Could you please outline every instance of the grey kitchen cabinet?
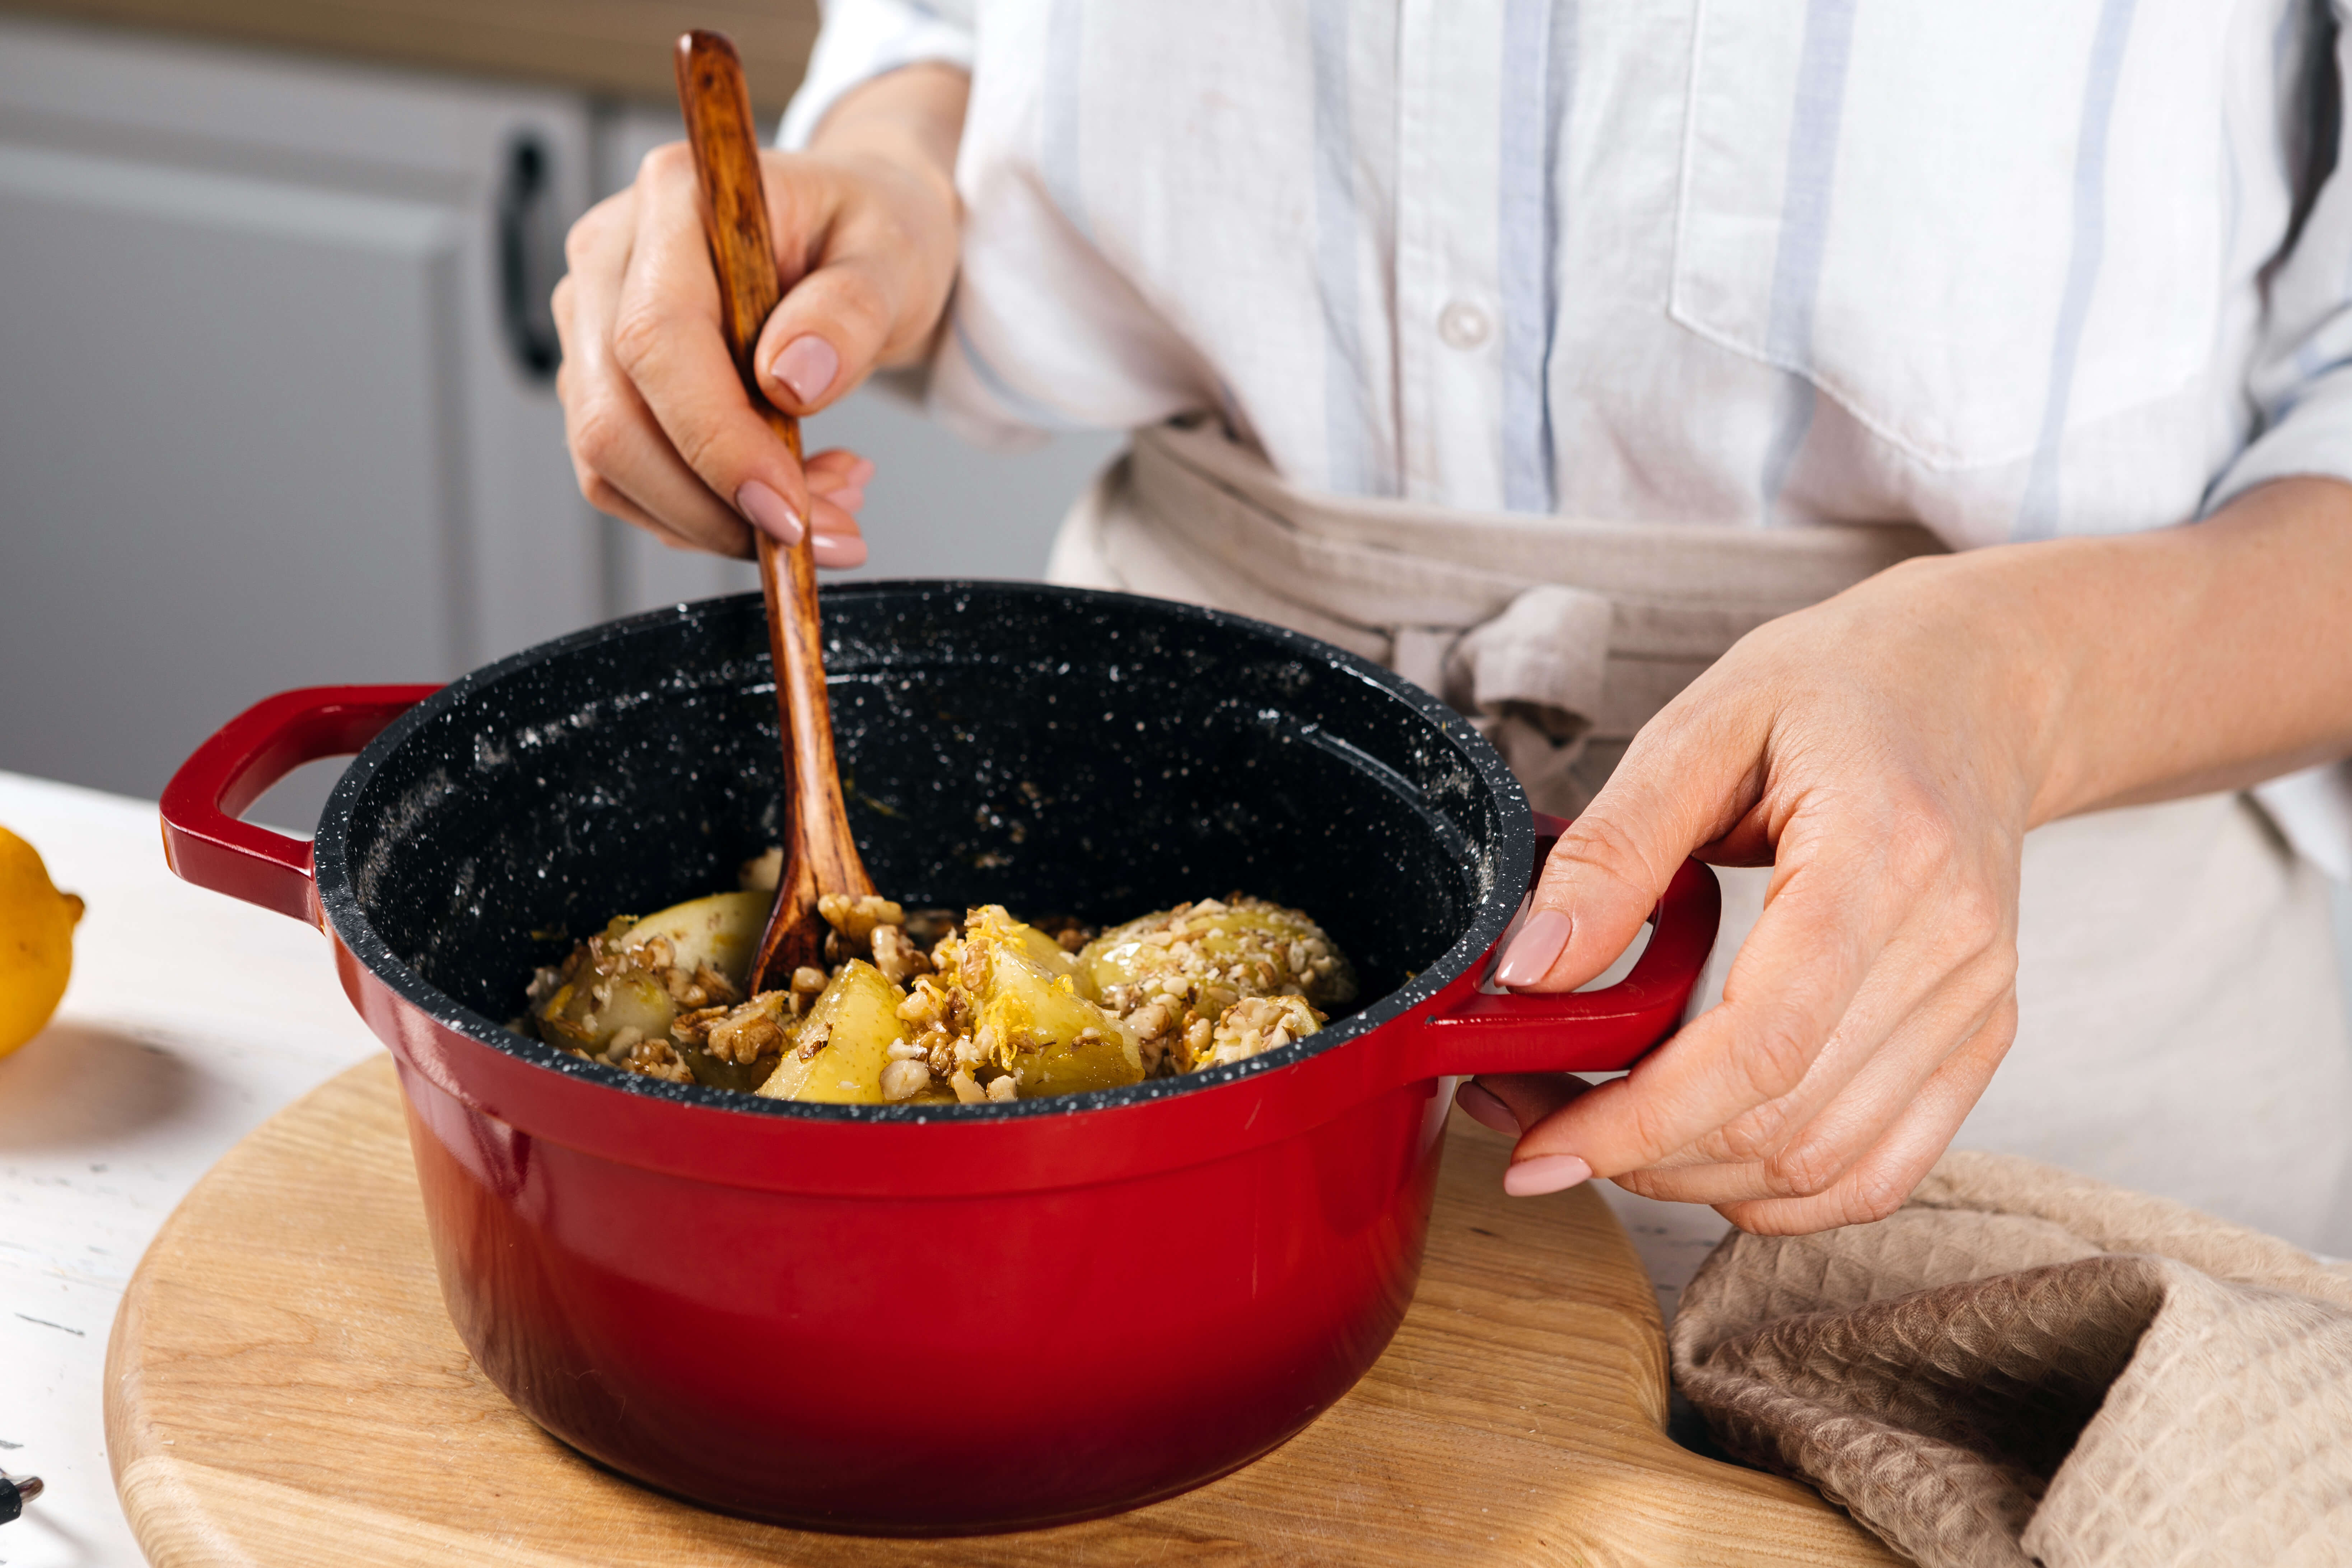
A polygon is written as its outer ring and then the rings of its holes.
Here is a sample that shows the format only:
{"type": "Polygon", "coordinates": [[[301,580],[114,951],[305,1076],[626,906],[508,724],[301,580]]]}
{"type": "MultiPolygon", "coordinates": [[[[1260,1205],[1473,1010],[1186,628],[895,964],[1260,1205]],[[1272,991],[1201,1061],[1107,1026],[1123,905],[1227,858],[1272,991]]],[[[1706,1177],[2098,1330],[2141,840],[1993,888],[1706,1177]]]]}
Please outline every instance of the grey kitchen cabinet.
{"type": "Polygon", "coordinates": [[[578,98],[0,17],[0,766],[150,795],[193,745],[247,702],[289,685],[434,679],[599,617],[605,605],[597,521],[578,497],[563,447],[544,298],[561,268],[561,233],[591,191],[589,108],[578,98]]]}

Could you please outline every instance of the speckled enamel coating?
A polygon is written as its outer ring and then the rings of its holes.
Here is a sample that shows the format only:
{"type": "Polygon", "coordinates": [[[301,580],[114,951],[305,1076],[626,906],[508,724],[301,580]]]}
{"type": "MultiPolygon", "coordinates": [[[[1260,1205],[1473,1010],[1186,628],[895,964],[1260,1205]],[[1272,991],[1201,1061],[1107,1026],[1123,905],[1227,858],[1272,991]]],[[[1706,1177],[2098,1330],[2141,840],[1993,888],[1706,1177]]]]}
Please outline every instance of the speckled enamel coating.
{"type": "Polygon", "coordinates": [[[1522,795],[1489,746],[1425,692],[1339,650],[1263,625],[1166,602],[1005,583],[866,584],[826,593],[827,668],[854,828],[878,887],[913,904],[987,901],[1102,920],[1236,888],[1309,910],[1356,960],[1367,1005],[1285,1050],[1202,1074],[1084,1096],[968,1107],[798,1105],[643,1079],[507,1032],[531,969],[620,910],[645,910],[720,887],[774,836],[778,746],[759,600],[716,600],[600,627],[490,666],[409,708],[368,745],[334,793],[316,839],[316,902],[299,883],[299,847],[222,819],[216,806],[316,752],[279,732],[348,733],[369,689],[288,694],[236,721],[184,767],[165,799],[166,841],[183,875],[278,908],[321,910],[347,994],[397,1057],[446,1300],[483,1371],[551,1433],[626,1474],[718,1508],[815,1526],[895,1533],[1002,1529],[1118,1509],[1198,1484],[1280,1443],[1347,1390],[1384,1347],[1411,1296],[1424,1233],[1450,1072],[1622,1066],[1673,1026],[1714,934],[1713,879],[1686,867],[1632,977],[1609,992],[1540,999],[1477,995],[1476,977],[1525,888],[1538,842],[1522,795]]]}
{"type": "MultiPolygon", "coordinates": [[[[1293,1049],[1328,1049],[1435,991],[1439,970],[1467,966],[1510,913],[1489,892],[1524,886],[1532,847],[1523,794],[1492,749],[1454,712],[1403,679],[1323,644],[1258,623],[1161,601],[1010,584],[884,584],[829,589],[824,598],[830,698],[852,826],[876,885],[910,906],[1003,902],[1019,913],[1070,913],[1102,922],[1236,889],[1308,910],[1354,959],[1374,1007],[1293,1049]]],[[[761,601],[754,594],[651,613],[533,649],[463,679],[393,725],[361,756],[329,805],[317,843],[320,897],[340,933],[412,971],[422,1005],[462,1005],[488,1042],[636,1091],[739,1102],[589,1064],[482,1026],[517,1015],[529,973],[612,918],[734,886],[736,866],[778,839],[780,753],[761,601]]],[[[893,1108],[768,1106],[766,1113],[873,1119],[917,1114],[893,1108]]],[[[1145,1086],[1087,1100],[1098,1105],[1165,1091],[1145,1086]]],[[[1034,1101],[1025,1114],[1075,1109],[1034,1101]]]]}

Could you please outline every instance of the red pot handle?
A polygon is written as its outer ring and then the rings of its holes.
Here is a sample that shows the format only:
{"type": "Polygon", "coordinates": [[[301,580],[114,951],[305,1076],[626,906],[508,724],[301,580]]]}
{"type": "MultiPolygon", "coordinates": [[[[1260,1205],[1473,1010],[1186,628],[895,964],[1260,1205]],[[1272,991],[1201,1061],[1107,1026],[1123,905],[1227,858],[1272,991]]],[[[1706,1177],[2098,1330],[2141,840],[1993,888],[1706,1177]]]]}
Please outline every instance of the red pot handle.
{"type": "MultiPolygon", "coordinates": [[[[1423,1018],[1414,1078],[1541,1071],[1610,1071],[1628,1067],[1676,1026],[1716,941],[1721,914],[1721,891],[1711,868],[1688,859],[1675,873],[1654,914],[1651,941],[1626,977],[1601,991],[1540,994],[1471,993],[1463,999],[1423,1018]]],[[[1537,813],[1536,875],[1568,822],[1537,813]]],[[[1476,972],[1482,978],[1497,954],[1490,952],[1476,972]]]]}
{"type": "Polygon", "coordinates": [[[297,767],[316,759],[355,753],[395,718],[439,689],[432,684],[303,688],[268,697],[232,720],[198,748],[173,775],[161,797],[162,830],[166,860],[182,879],[320,926],[323,922],[315,889],[311,843],[239,820],[237,814],[297,767]]]}

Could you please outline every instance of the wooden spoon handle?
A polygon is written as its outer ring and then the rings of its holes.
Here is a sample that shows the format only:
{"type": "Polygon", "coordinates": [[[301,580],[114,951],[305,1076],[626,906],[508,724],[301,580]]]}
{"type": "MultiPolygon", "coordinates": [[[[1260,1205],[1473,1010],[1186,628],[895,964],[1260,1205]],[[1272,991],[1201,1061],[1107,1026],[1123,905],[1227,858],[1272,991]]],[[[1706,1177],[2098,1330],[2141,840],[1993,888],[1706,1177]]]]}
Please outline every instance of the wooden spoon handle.
{"type": "MultiPolygon", "coordinates": [[[[811,533],[805,530],[800,542],[786,549],[755,530],[787,770],[783,879],[751,977],[753,991],[781,987],[798,965],[823,965],[824,926],[815,905],[824,891],[856,896],[875,890],[855,847],[840,788],[825,684],[811,533]]],[[[751,404],[799,459],[802,451],[798,419],[770,405],[760,389],[752,356],[759,334],[782,294],[771,234],[753,113],[737,50],[723,33],[697,29],[680,37],[675,60],[679,95],[703,198],[703,221],[719,286],[724,330],[751,404]]]]}

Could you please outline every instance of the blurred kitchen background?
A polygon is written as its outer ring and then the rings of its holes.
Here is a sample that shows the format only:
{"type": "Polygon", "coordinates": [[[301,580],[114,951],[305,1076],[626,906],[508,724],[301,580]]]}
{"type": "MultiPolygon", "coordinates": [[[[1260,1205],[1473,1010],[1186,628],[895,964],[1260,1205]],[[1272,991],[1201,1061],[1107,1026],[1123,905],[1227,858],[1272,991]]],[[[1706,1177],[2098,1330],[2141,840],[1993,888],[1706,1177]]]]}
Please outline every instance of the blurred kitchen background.
{"type": "MultiPolygon", "coordinates": [[[[570,222],[595,199],[627,184],[646,150],[678,136],[669,48],[693,25],[729,30],[771,123],[798,81],[818,22],[812,0],[0,0],[0,767],[152,798],[194,744],[254,699],[297,684],[439,680],[515,649],[622,613],[758,585],[749,565],[676,552],[585,507],[565,455],[548,302],[570,222]]],[[[872,558],[855,576],[1036,576],[1065,507],[1118,447],[1115,437],[1066,437],[1018,455],[973,450],[886,393],[867,388],[809,424],[809,447],[850,446],[877,462],[864,515],[872,558]]],[[[341,763],[313,763],[250,815],[307,829],[341,763]]]]}

